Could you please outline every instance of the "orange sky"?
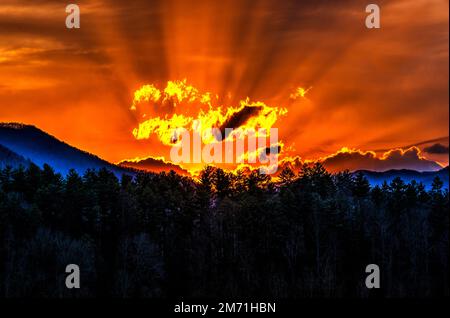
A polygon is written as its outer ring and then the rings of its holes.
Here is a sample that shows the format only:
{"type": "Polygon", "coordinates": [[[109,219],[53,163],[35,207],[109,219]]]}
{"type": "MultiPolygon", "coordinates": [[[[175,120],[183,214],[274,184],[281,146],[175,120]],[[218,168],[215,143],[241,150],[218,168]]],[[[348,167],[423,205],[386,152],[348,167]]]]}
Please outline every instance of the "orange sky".
{"type": "MultiPolygon", "coordinates": [[[[364,23],[366,1],[233,0],[223,1],[208,0],[104,1],[76,1],[81,9],[81,28],[69,30],[65,27],[65,2],[46,0],[30,1],[2,0],[0,6],[0,121],[17,121],[35,125],[72,145],[114,162],[129,158],[153,156],[167,156],[168,149],[154,139],[136,140],[131,132],[142,122],[141,113],[130,111],[134,92],[146,83],[164,89],[168,81],[183,80],[200,90],[219,96],[218,103],[224,107],[237,105],[248,97],[274,107],[285,107],[289,112],[275,123],[287,154],[300,156],[304,160],[340,156],[343,152],[361,155],[372,150],[380,158],[391,149],[417,145],[419,151],[405,152],[414,160],[422,156],[448,166],[449,88],[448,0],[405,0],[377,1],[381,8],[381,30],[367,30],[364,23]],[[288,97],[298,87],[311,88],[304,98],[293,100],[288,97]],[[448,148],[436,151],[435,143],[448,148]],[[348,151],[336,152],[346,146],[348,151]]],[[[403,157],[403,152],[385,154],[385,158],[403,157]]],[[[164,116],[166,110],[158,109],[159,115],[164,116]]]]}

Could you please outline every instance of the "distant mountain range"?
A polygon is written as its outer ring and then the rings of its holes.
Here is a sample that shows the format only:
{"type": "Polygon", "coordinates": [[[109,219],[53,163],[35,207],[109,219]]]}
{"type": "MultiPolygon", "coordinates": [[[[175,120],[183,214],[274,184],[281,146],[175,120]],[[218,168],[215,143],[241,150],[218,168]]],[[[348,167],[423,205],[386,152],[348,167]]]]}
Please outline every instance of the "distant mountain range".
{"type": "Polygon", "coordinates": [[[390,170],[382,172],[364,170],[360,170],[355,173],[362,172],[368,179],[372,186],[378,185],[382,185],[384,181],[391,182],[394,178],[399,177],[406,183],[408,183],[414,180],[418,182],[422,182],[428,190],[430,188],[434,178],[437,176],[442,180],[444,184],[444,188],[448,189],[449,185],[449,168],[448,166],[438,171],[429,171],[421,172],[413,170],[404,169],[398,170],[390,170]]]}
{"type": "Polygon", "coordinates": [[[134,168],[140,170],[151,171],[157,173],[164,171],[173,170],[177,173],[181,175],[189,176],[190,174],[188,171],[175,164],[170,163],[163,160],[149,157],[144,159],[138,160],[125,160],[121,161],[118,165],[122,167],[134,168]]]}
{"type": "MultiPolygon", "coordinates": [[[[90,153],[80,150],[61,141],[34,126],[15,123],[0,123],[0,169],[8,166],[17,167],[21,165],[27,167],[31,162],[41,167],[46,163],[63,175],[67,174],[70,169],[76,170],[79,174],[83,174],[88,169],[107,168],[119,177],[123,174],[133,175],[139,170],[158,172],[172,170],[182,175],[188,175],[187,171],[176,165],[152,158],[147,158],[139,161],[125,160],[118,165],[110,163],[90,153]]],[[[411,170],[390,170],[383,172],[360,170],[368,179],[372,185],[380,185],[385,181],[390,182],[396,177],[400,177],[407,183],[413,180],[424,183],[428,189],[437,175],[444,183],[446,189],[449,185],[449,168],[447,167],[438,171],[422,172],[411,170]]]]}

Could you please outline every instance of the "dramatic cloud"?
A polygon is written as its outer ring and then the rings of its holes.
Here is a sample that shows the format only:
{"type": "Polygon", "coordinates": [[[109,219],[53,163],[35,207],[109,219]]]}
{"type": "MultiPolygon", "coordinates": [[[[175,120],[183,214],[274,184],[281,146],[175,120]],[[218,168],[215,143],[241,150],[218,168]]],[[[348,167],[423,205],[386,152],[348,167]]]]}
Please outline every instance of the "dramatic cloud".
{"type": "Polygon", "coordinates": [[[258,116],[259,112],[264,108],[261,106],[249,106],[245,105],[240,109],[229,116],[223,123],[220,128],[222,138],[217,140],[221,140],[228,137],[225,130],[226,128],[235,129],[240,127],[246,123],[251,117],[258,116]]]}
{"type": "Polygon", "coordinates": [[[132,131],[136,139],[148,139],[152,134],[156,134],[164,145],[171,145],[178,141],[177,137],[173,142],[174,131],[181,128],[201,132],[217,128],[224,133],[225,128],[237,129],[242,128],[251,128],[255,130],[262,127],[268,130],[277,122],[278,117],[286,114],[287,110],[280,107],[268,106],[261,102],[252,102],[248,99],[240,101],[238,106],[213,106],[211,100],[211,93],[200,94],[196,88],[183,81],[169,81],[163,91],[158,89],[153,85],[146,84],[135,92],[133,103],[130,109],[134,111],[139,111],[145,119],[132,131]],[[151,102],[143,105],[142,102],[151,102]]]}
{"type": "Polygon", "coordinates": [[[161,158],[154,158],[150,157],[148,158],[132,160],[124,160],[119,163],[119,167],[120,166],[158,173],[160,172],[173,170],[174,171],[181,175],[190,175],[188,171],[183,169],[179,166],[166,161],[161,158]]]}
{"type": "Polygon", "coordinates": [[[326,157],[320,160],[329,171],[337,172],[347,169],[351,171],[358,170],[363,170],[384,171],[392,169],[408,169],[420,171],[435,171],[441,169],[442,167],[434,161],[428,160],[422,157],[420,151],[417,147],[412,147],[406,150],[394,149],[389,151],[378,157],[375,152],[368,151],[352,150],[344,148],[332,155],[326,157]]]}
{"type": "Polygon", "coordinates": [[[431,154],[448,154],[449,152],[449,147],[447,146],[445,146],[439,143],[437,143],[423,149],[423,151],[431,154]]]}

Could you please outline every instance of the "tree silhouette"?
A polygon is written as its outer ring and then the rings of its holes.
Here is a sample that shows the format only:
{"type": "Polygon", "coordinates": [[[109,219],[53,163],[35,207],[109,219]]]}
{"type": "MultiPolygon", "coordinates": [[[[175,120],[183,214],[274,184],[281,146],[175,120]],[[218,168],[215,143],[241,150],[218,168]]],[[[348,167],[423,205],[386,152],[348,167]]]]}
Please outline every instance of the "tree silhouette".
{"type": "Polygon", "coordinates": [[[213,167],[205,167],[196,179],[181,176],[172,171],[158,174],[139,172],[135,177],[123,176],[120,180],[109,170],[88,170],[82,177],[72,169],[64,178],[47,165],[40,167],[31,164],[27,167],[0,169],[0,295],[7,297],[93,297],[242,297],[246,296],[291,297],[368,297],[377,296],[402,297],[448,296],[448,248],[449,238],[448,189],[444,189],[442,180],[435,178],[430,189],[414,181],[405,183],[400,177],[372,188],[364,175],[345,172],[330,175],[321,164],[305,165],[297,176],[290,168],[283,169],[276,179],[256,171],[242,170],[232,173],[213,167]],[[64,287],[64,264],[77,263],[83,268],[83,291],[69,293],[64,287]],[[366,264],[377,263],[383,270],[383,290],[369,293],[364,287],[364,271],[366,264]]]}

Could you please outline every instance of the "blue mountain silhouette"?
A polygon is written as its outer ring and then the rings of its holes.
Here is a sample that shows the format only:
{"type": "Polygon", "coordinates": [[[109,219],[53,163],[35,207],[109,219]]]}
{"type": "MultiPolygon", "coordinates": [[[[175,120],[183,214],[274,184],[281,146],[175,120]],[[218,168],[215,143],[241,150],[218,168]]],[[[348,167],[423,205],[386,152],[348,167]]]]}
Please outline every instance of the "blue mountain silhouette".
{"type": "Polygon", "coordinates": [[[119,177],[123,174],[134,174],[133,170],[118,166],[108,162],[94,155],[71,146],[63,142],[34,126],[17,123],[0,123],[0,166],[4,166],[9,165],[14,167],[20,165],[26,166],[31,162],[41,167],[46,163],[52,167],[57,172],[66,175],[71,168],[83,175],[87,169],[98,169],[105,168],[111,171],[119,177]]]}
{"type": "Polygon", "coordinates": [[[382,185],[385,180],[389,184],[394,178],[399,177],[406,183],[408,183],[414,180],[417,182],[422,182],[425,186],[427,190],[429,190],[434,179],[437,175],[444,183],[443,187],[448,189],[449,185],[449,168],[448,166],[438,171],[429,171],[421,172],[413,170],[404,169],[396,170],[390,170],[382,172],[375,171],[361,170],[355,172],[355,173],[362,172],[367,178],[372,186],[378,185],[382,185]]]}

